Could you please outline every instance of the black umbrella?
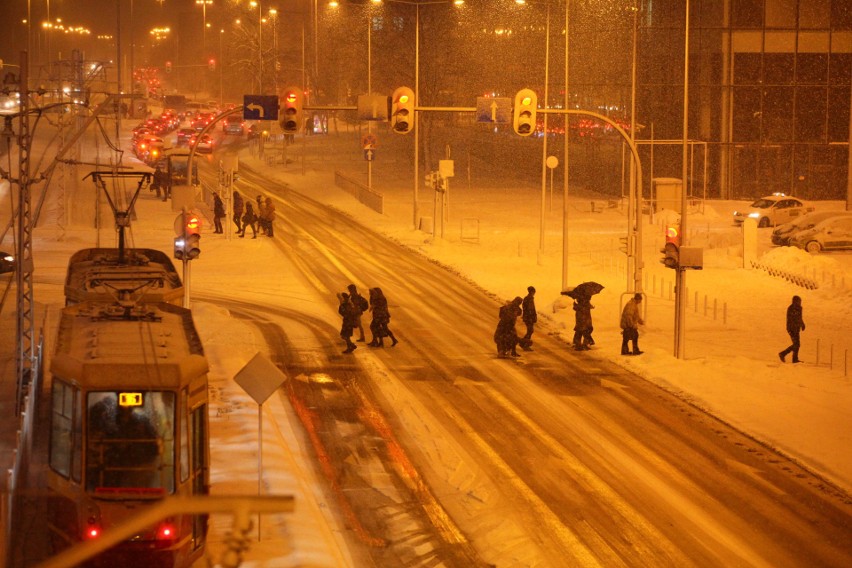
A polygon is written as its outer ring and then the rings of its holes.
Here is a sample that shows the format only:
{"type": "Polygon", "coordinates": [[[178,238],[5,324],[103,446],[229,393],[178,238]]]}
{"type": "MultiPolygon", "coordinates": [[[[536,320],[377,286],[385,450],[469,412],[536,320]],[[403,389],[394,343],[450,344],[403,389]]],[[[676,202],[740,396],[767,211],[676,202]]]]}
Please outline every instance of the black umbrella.
{"type": "Polygon", "coordinates": [[[590,299],[592,295],[598,294],[604,287],[603,285],[592,281],[588,281],[580,284],[569,290],[561,292],[562,295],[566,295],[577,300],[584,298],[590,299]]]}

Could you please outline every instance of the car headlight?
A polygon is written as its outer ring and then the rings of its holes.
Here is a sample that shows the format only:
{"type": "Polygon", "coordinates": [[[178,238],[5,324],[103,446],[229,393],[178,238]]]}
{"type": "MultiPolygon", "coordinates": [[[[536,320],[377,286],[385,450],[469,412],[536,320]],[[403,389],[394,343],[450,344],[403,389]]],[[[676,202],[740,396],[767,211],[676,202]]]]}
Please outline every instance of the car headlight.
{"type": "Polygon", "coordinates": [[[748,214],[748,217],[753,218],[758,218],[760,215],[760,213],[753,212],[753,213],[748,214]]]}

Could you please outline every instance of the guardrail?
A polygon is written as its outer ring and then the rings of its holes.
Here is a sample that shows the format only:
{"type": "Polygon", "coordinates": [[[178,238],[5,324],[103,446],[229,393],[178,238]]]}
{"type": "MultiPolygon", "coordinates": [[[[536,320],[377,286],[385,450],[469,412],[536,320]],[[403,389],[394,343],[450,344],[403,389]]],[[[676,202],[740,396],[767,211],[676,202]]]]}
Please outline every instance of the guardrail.
{"type": "Polygon", "coordinates": [[[335,173],[335,185],[354,196],[358,201],[383,215],[383,194],[380,193],[353,179],[336,170],[335,173]]]}

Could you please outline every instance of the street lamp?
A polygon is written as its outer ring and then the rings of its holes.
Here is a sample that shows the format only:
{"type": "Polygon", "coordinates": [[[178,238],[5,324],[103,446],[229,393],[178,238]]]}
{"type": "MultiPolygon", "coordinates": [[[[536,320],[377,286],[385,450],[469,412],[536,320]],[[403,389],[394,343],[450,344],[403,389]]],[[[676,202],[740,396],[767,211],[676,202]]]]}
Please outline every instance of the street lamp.
{"type": "Polygon", "coordinates": [[[195,5],[201,5],[202,7],[203,24],[202,29],[202,56],[206,58],[206,31],[207,27],[206,14],[206,9],[207,5],[213,4],[213,0],[195,0],[195,5]]]}
{"type": "Polygon", "coordinates": [[[253,8],[257,7],[258,13],[258,70],[259,94],[263,94],[263,66],[262,43],[262,8],[260,2],[255,0],[251,0],[249,4],[253,8]]]}

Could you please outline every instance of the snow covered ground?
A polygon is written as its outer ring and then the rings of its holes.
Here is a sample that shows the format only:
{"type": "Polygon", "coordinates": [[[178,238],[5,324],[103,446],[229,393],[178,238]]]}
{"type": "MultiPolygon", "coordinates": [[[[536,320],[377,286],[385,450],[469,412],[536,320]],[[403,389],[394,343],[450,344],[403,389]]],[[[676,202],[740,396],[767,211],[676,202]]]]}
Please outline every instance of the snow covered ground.
{"type": "MultiPolygon", "coordinates": [[[[587,357],[611,359],[816,471],[847,491],[852,491],[852,377],[848,321],[852,311],[852,253],[812,256],[794,249],[770,249],[767,230],[761,232],[764,265],[818,280],[820,287],[810,290],[760,269],[742,268],[742,246],[729,220],[734,202],[708,202],[690,213],[690,244],[705,246],[705,269],[687,274],[686,358],[673,357],[673,273],[658,263],[665,213],[645,222],[645,260],[646,324],[640,332],[641,357],[621,357],[618,318],[628,280],[623,254],[618,251],[619,237],[625,235],[626,219],[623,208],[579,198],[569,198],[568,283],[595,280],[606,287],[593,301],[596,346],[587,357]],[[802,296],[807,329],[802,335],[802,365],[781,364],[776,354],[790,343],[784,328],[785,311],[793,294],[802,296]]],[[[377,214],[334,185],[333,171],[321,162],[270,166],[243,150],[240,163],[342,211],[360,222],[430,257],[504,300],[524,295],[527,285],[536,286],[542,334],[549,330],[564,336],[567,350],[573,331],[573,312],[561,292],[561,199],[558,194],[546,208],[544,249],[539,251],[540,191],[454,184],[443,239],[413,229],[411,184],[381,184],[385,213],[377,214]],[[474,240],[470,226],[479,226],[474,240]]],[[[215,493],[257,493],[257,405],[232,381],[235,375],[264,345],[249,327],[203,299],[204,293],[227,287],[249,301],[285,301],[337,322],[337,316],[313,291],[280,269],[279,253],[269,240],[230,239],[212,233],[212,222],[204,228],[203,254],[193,265],[194,314],[211,364],[211,427],[214,437],[212,480],[215,493]]],[[[250,541],[245,566],[356,566],[346,546],[339,519],[324,495],[298,421],[284,398],[272,397],[264,404],[263,493],[296,495],[297,512],[262,521],[260,542],[250,541]]],[[[95,244],[93,229],[47,222],[36,232],[36,273],[44,285],[59,287],[68,253],[95,244]]],[[[169,205],[153,199],[141,199],[133,227],[133,246],[155,246],[167,251],[173,235],[169,205]]],[[[228,520],[213,518],[211,556],[221,555],[228,520]]],[[[431,195],[421,192],[421,215],[431,214],[431,195]]],[[[112,246],[112,228],[100,230],[101,246],[112,246]]],[[[352,173],[364,178],[365,162],[351,164],[352,173]]],[[[818,209],[839,209],[842,203],[820,203],[818,209]]],[[[371,357],[367,350],[359,350],[354,357],[371,357]]],[[[54,210],[55,223],[63,217],[54,210]]]]}

